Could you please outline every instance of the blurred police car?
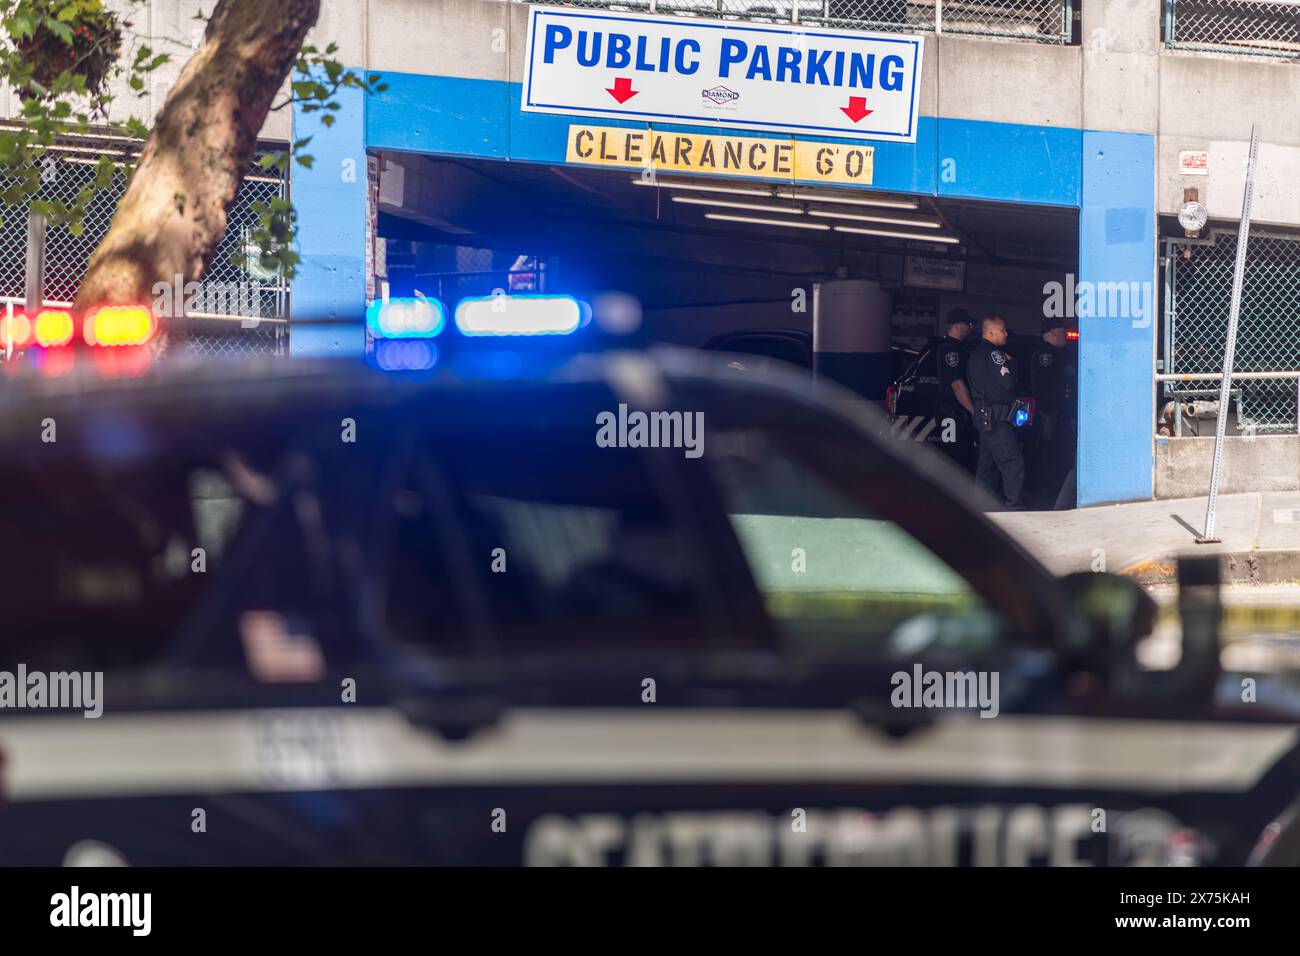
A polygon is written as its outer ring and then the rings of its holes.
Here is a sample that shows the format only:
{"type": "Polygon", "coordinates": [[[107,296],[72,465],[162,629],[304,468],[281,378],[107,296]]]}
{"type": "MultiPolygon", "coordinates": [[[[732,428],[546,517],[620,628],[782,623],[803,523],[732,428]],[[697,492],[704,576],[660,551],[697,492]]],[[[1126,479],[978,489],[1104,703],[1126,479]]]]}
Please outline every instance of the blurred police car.
{"type": "Polygon", "coordinates": [[[1134,645],[1151,628],[1152,603],[1128,581],[1103,574],[1057,579],[956,496],[947,464],[890,439],[882,416],[848,417],[799,374],[736,377],[707,355],[668,353],[591,357],[542,380],[300,364],[163,370],[133,378],[30,377],[9,381],[0,393],[0,546],[4,570],[0,728],[0,864],[912,864],[1241,863],[1296,796],[1300,775],[1294,708],[1214,702],[1218,648],[1188,645],[1176,670],[1152,674],[1137,667],[1134,645]],[[103,673],[102,713],[16,704],[16,688],[103,673]],[[933,674],[950,675],[937,701],[930,696],[933,674]]]}

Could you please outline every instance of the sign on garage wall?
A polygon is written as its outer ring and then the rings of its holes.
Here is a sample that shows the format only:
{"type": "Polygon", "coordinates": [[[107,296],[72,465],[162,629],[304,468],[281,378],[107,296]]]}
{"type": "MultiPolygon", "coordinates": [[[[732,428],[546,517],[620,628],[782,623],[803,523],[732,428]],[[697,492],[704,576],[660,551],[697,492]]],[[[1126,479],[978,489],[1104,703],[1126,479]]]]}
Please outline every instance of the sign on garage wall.
{"type": "Polygon", "coordinates": [[[644,175],[656,172],[683,172],[818,182],[866,185],[872,184],[874,147],[865,145],[803,140],[703,134],[574,124],[569,127],[565,162],[587,165],[612,166],[640,170],[644,175]]]}
{"type": "Polygon", "coordinates": [[[523,111],[692,124],[711,124],[746,129],[914,143],[919,111],[923,41],[920,36],[877,34],[789,24],[743,24],[721,21],[531,6],[521,106],[523,111]]]}

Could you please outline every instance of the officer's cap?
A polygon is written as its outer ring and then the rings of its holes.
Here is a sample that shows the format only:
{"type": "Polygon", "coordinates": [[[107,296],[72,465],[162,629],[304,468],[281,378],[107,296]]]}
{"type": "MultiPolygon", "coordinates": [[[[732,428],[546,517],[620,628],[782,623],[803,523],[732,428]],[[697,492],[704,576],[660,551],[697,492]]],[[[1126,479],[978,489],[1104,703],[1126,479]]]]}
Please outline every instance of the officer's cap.
{"type": "Polygon", "coordinates": [[[1062,318],[1053,318],[1049,317],[1041,320],[1040,325],[1040,334],[1046,334],[1056,329],[1068,330],[1069,324],[1062,318]]]}

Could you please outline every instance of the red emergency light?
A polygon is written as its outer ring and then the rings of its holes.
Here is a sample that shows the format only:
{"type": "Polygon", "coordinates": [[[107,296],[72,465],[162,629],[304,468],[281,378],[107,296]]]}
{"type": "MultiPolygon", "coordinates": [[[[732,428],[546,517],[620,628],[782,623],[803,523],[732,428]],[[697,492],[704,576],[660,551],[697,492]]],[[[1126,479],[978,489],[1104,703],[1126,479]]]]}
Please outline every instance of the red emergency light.
{"type": "Polygon", "coordinates": [[[71,313],[63,309],[42,309],[38,313],[32,325],[32,333],[36,345],[46,348],[62,347],[72,341],[74,331],[74,323],[71,313]]]}
{"type": "Polygon", "coordinates": [[[0,315],[0,346],[6,345],[11,341],[14,348],[21,348],[27,345],[32,333],[31,324],[24,313],[16,312],[11,315],[0,315]]]}
{"type": "Polygon", "coordinates": [[[142,306],[108,306],[93,310],[87,314],[83,327],[83,336],[86,343],[92,346],[139,346],[148,342],[156,330],[156,322],[150,309],[142,306]]]}

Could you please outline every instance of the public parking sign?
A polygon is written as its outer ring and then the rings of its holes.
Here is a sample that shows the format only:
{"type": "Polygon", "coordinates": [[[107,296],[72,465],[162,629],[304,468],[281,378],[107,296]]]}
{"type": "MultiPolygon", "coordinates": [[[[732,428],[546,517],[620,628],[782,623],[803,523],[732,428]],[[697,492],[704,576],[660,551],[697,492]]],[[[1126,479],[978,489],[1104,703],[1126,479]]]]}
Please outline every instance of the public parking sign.
{"type": "Polygon", "coordinates": [[[879,34],[796,25],[754,24],[532,6],[530,12],[521,108],[525,111],[694,124],[716,124],[733,128],[915,142],[918,118],[923,44],[921,36],[879,34]]]}

